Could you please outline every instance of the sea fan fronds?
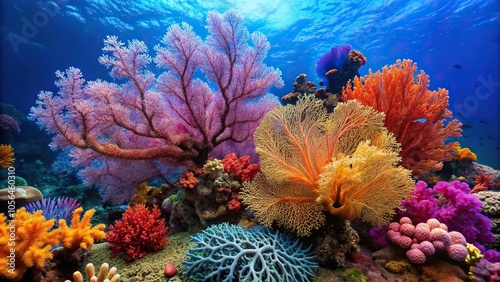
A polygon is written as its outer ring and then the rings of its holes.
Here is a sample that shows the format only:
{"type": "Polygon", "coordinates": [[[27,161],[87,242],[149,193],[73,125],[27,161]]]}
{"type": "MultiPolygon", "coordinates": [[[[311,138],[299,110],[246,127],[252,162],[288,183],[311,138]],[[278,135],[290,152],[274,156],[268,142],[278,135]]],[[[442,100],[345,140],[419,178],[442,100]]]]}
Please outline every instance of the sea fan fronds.
{"type": "Polygon", "coordinates": [[[7,168],[11,166],[14,162],[15,161],[13,149],[11,145],[7,145],[4,144],[0,145],[0,168],[7,168]]]}
{"type": "Polygon", "coordinates": [[[244,183],[244,189],[240,194],[243,202],[253,209],[263,225],[270,226],[274,220],[302,236],[308,236],[312,229],[320,227],[325,221],[324,210],[348,220],[359,218],[374,224],[382,224],[392,216],[393,210],[404,197],[408,195],[413,186],[409,171],[398,166],[400,160],[398,156],[400,146],[383,125],[384,115],[355,101],[339,104],[332,115],[328,114],[320,101],[309,98],[302,98],[296,104],[278,108],[268,113],[256,131],[255,140],[260,157],[262,174],[258,174],[253,181],[244,183]]]}

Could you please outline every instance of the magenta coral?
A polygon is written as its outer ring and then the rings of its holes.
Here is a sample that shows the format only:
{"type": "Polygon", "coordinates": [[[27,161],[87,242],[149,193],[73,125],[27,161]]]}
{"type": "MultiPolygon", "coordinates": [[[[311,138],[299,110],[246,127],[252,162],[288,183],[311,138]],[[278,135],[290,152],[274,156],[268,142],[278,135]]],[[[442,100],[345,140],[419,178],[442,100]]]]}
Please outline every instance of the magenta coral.
{"type": "MultiPolygon", "coordinates": [[[[439,226],[443,229],[449,231],[456,231],[462,234],[465,238],[467,242],[476,245],[492,262],[500,261],[500,253],[493,250],[486,250],[481,244],[491,243],[495,240],[491,231],[492,224],[490,219],[484,215],[480,213],[482,204],[476,195],[472,194],[467,183],[458,181],[454,181],[450,183],[443,181],[438,181],[434,187],[428,187],[427,183],[418,180],[410,199],[403,200],[394,220],[404,217],[410,218],[414,224],[422,223],[426,222],[432,226],[439,226]]],[[[374,238],[374,243],[383,245],[384,239],[384,228],[374,228],[370,232],[374,238]]]]}
{"type": "Polygon", "coordinates": [[[129,206],[123,215],[123,219],[117,221],[111,225],[106,237],[110,249],[113,255],[120,253],[125,253],[128,261],[143,257],[147,253],[161,250],[167,243],[167,228],[163,219],[160,219],[160,211],[156,206],[150,211],[144,205],[140,204],[132,208],[129,206]]]}
{"type": "Polygon", "coordinates": [[[233,9],[223,14],[209,12],[207,20],[208,37],[204,40],[195,34],[192,27],[185,23],[170,26],[160,45],[155,47],[156,57],[151,59],[145,42],[131,40],[127,45],[114,36],[108,36],[104,42],[104,55],[99,58],[100,63],[110,68],[111,77],[118,83],[101,80],[85,82],[81,71],[73,67],[56,73],[59,93],[41,92],[38,97],[37,106],[31,109],[30,119],[34,120],[49,133],[55,134],[51,146],[57,149],[70,149],[74,165],[85,167],[80,173],[87,185],[97,184],[103,189],[104,199],[119,203],[129,200],[134,195],[137,184],[159,177],[166,177],[170,167],[188,163],[203,164],[209,156],[222,157],[230,152],[247,153],[253,149],[253,134],[266,113],[279,104],[278,98],[267,93],[271,86],[282,87],[281,71],[263,64],[270,46],[265,36],[258,32],[250,34],[243,24],[243,19],[233,9]],[[165,71],[157,76],[149,71],[152,62],[165,71]]]}

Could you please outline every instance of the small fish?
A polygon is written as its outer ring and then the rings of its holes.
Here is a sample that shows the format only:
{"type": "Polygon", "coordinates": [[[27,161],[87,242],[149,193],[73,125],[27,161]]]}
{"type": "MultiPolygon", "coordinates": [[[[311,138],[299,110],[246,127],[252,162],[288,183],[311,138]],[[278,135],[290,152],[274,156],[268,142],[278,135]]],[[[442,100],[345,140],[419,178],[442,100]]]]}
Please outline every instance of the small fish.
{"type": "Polygon", "coordinates": [[[461,113],[457,113],[459,116],[460,117],[463,119],[466,119],[467,117],[461,113]]]}
{"type": "Polygon", "coordinates": [[[479,143],[480,146],[484,146],[484,143],[479,143]]]}
{"type": "Polygon", "coordinates": [[[482,124],[488,124],[487,121],[483,120],[478,121],[482,124]]]}
{"type": "Polygon", "coordinates": [[[417,119],[412,122],[415,122],[423,123],[427,120],[424,118],[419,118],[421,119],[417,119]]]}
{"type": "Polygon", "coordinates": [[[474,88],[478,88],[481,87],[481,84],[477,83],[474,85],[474,88]]]}
{"type": "Polygon", "coordinates": [[[462,137],[466,138],[470,136],[467,135],[462,135],[462,137]]]}
{"type": "Polygon", "coordinates": [[[494,140],[494,138],[490,135],[488,134],[487,136],[489,139],[494,140]]]}
{"type": "Polygon", "coordinates": [[[459,69],[463,68],[459,65],[455,64],[454,67],[458,69],[459,69]]]}
{"type": "Polygon", "coordinates": [[[496,147],[497,150],[500,150],[500,147],[496,147]]]}
{"type": "Polygon", "coordinates": [[[466,129],[469,129],[473,127],[467,124],[463,124],[463,126],[462,127],[466,129]]]}

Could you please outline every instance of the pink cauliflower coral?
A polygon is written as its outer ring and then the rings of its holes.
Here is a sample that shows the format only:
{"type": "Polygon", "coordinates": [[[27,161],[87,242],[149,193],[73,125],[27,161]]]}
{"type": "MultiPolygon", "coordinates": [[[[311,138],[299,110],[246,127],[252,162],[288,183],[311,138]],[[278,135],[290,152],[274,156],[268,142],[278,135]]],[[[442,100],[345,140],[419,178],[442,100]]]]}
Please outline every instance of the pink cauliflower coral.
{"type": "Polygon", "coordinates": [[[404,249],[409,249],[406,253],[407,258],[414,264],[421,264],[425,263],[427,257],[431,256],[436,252],[440,252],[447,253],[450,258],[457,261],[464,261],[467,255],[466,242],[465,238],[461,233],[454,231],[448,233],[446,225],[433,218],[429,219],[426,223],[420,223],[415,226],[412,223],[411,219],[407,217],[402,217],[399,222],[392,222],[389,226],[389,230],[387,233],[389,240],[396,245],[404,249]]]}

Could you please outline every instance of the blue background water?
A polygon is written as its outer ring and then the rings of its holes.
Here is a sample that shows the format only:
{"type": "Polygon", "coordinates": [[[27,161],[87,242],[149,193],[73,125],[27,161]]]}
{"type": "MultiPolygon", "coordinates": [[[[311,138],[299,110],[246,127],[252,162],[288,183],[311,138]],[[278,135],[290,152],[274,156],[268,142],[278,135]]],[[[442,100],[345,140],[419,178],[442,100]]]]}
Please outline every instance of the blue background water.
{"type": "Polygon", "coordinates": [[[455,116],[470,128],[465,128],[459,143],[477,153],[479,162],[500,169],[500,126],[499,122],[500,66],[499,52],[500,34],[500,0],[480,1],[322,1],[284,0],[180,1],[66,0],[1,0],[2,43],[1,48],[1,101],[15,105],[26,114],[34,104],[39,90],[54,90],[55,71],[73,66],[81,68],[87,80],[108,79],[107,70],[97,62],[106,35],[118,35],[122,41],[135,38],[146,42],[150,48],[157,44],[170,24],[184,21],[190,24],[203,39],[206,35],[205,22],[207,10],[222,12],[232,7],[238,9],[245,19],[245,24],[250,31],[262,31],[268,38],[272,46],[265,63],[282,69],[285,88],[270,90],[280,97],[291,91],[295,76],[305,72],[311,80],[318,82],[314,69],[318,58],[334,45],[351,44],[353,49],[361,51],[369,61],[360,70],[361,74],[367,74],[369,68],[376,70],[399,59],[410,58],[431,77],[431,89],[443,87],[449,90],[451,108],[455,116]]]}

